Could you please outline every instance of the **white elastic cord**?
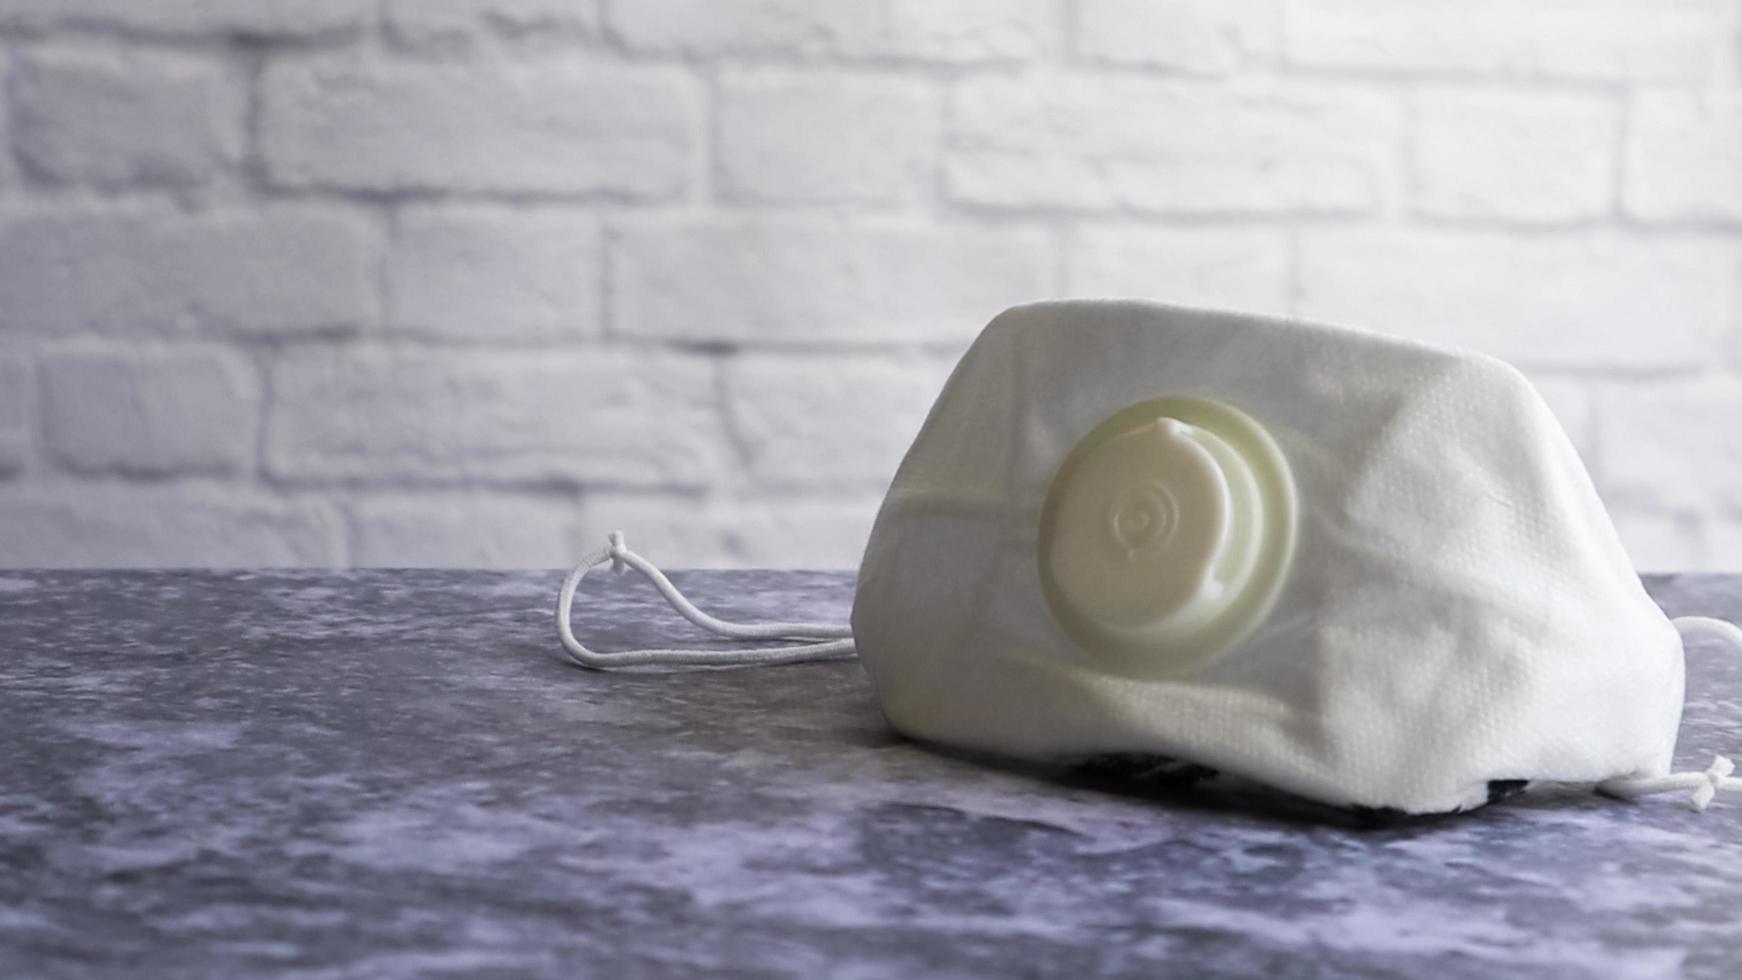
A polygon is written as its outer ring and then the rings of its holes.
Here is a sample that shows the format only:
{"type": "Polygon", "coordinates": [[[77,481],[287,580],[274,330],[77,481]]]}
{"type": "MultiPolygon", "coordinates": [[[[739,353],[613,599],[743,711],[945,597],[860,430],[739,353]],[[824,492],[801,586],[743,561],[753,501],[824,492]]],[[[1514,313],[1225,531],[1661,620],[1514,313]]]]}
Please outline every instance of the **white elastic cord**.
{"type": "Polygon", "coordinates": [[[653,665],[776,665],[852,656],[855,650],[850,626],[807,623],[738,624],[721,620],[700,610],[683,595],[658,568],[625,545],[622,531],[610,532],[607,547],[583,560],[569,573],[560,590],[557,611],[557,630],[570,660],[589,669],[653,665]],[[571,629],[571,608],[578,585],[592,569],[608,563],[619,573],[631,567],[649,579],[676,611],[694,625],[731,639],[775,639],[819,641],[792,645],[744,649],[689,650],[656,649],[604,652],[590,650],[576,639],[571,629]]]}
{"type": "MultiPolygon", "coordinates": [[[[1733,777],[1735,766],[1730,759],[1718,754],[1704,772],[1681,772],[1651,777],[1628,777],[1608,780],[1598,784],[1597,790],[1609,795],[1630,799],[1667,792],[1691,790],[1689,801],[1695,811],[1704,811],[1719,791],[1742,791],[1742,778],[1733,777]]],[[[1742,653],[1742,627],[1725,621],[1706,617],[1682,617],[1671,620],[1684,638],[1700,634],[1725,640],[1742,653]]]]}

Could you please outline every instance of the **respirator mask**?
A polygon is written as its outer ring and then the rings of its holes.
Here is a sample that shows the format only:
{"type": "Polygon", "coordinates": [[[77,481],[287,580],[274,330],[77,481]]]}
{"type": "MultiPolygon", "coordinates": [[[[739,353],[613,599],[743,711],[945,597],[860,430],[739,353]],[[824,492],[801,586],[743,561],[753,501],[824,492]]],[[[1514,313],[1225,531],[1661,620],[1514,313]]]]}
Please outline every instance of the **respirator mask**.
{"type": "Polygon", "coordinates": [[[1722,756],[1704,773],[1669,772],[1683,701],[1683,641],[1706,633],[1742,647],[1742,629],[1716,619],[1668,619],[1644,591],[1572,443],[1526,378],[1500,360],[1362,332],[1132,301],[1060,301],[1016,307],[991,322],[959,362],[889,486],[861,562],[850,624],[727,624],[696,609],[618,534],[571,573],[559,597],[558,630],[570,658],[592,669],[658,664],[782,663],[858,654],[891,726],[915,739],[1017,759],[1056,762],[1119,754],[1164,758],[1235,775],[1323,803],[1421,814],[1468,809],[1529,781],[1578,782],[1621,797],[1681,789],[1702,809],[1719,789],[1742,788],[1722,756]],[[638,568],[693,622],[731,638],[784,641],[750,650],[593,652],[570,629],[574,591],[590,568],[638,568]]]}

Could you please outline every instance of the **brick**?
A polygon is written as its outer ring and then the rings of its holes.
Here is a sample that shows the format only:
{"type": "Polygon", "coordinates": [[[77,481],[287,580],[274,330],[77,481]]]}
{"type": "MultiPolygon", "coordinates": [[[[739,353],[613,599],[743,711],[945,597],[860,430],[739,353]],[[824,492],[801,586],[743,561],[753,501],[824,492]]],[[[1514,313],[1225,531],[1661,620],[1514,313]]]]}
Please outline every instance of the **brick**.
{"type": "Polygon", "coordinates": [[[373,316],[373,296],[369,278],[372,244],[366,228],[346,215],[325,209],[268,208],[247,212],[229,211],[186,214],[155,209],[38,211],[0,215],[0,332],[74,333],[79,332],[185,332],[198,329],[252,333],[289,333],[354,328],[373,316]]]}
{"type": "Polygon", "coordinates": [[[1076,17],[1075,53],[1086,60],[1126,65],[1151,66],[1196,73],[1225,74],[1252,63],[1271,58],[1279,47],[1280,12],[1277,0],[1079,0],[1076,17]]]}
{"type": "Polygon", "coordinates": [[[1696,81],[1712,75],[1725,55],[1721,0],[1674,0],[1594,3],[1589,0],[1549,0],[1524,6],[1505,0],[1286,0],[1283,39],[1287,59],[1297,65],[1333,68],[1607,80],[1696,81]]]}
{"type": "Polygon", "coordinates": [[[1534,373],[1530,378],[1533,386],[1543,398],[1589,467],[1596,458],[1595,445],[1594,396],[1587,383],[1579,379],[1562,376],[1545,377],[1534,373]]]}
{"type": "Polygon", "coordinates": [[[1614,151],[1620,127],[1619,111],[1609,100],[1580,94],[1477,91],[1428,91],[1417,94],[1410,140],[1410,176],[1414,211],[1438,217],[1543,222],[1566,222],[1605,216],[1611,209],[1615,176],[1614,151]]]}
{"type": "MultiPolygon", "coordinates": [[[[1713,572],[1742,573],[1742,517],[1724,517],[1709,522],[1705,527],[1706,539],[1705,543],[1704,570],[1713,572]]],[[[1734,611],[1723,614],[1733,621],[1739,616],[1734,611]]]]}
{"type": "Polygon", "coordinates": [[[1611,516],[1623,545],[1636,570],[1642,573],[1657,573],[1699,571],[1707,567],[1706,550],[1703,546],[1701,522],[1687,515],[1641,512],[1623,509],[1613,512],[1611,516]]]}
{"type": "Polygon", "coordinates": [[[858,486],[882,491],[889,483],[948,375],[950,363],[909,358],[850,359],[814,354],[752,354],[728,361],[725,370],[727,412],[731,427],[748,454],[748,470],[755,481],[776,487],[858,486]]]}
{"type": "Polygon", "coordinates": [[[219,62],[170,54],[131,52],[122,57],[79,51],[40,54],[23,60],[14,73],[12,88],[18,156],[34,171],[52,181],[117,186],[139,184],[190,185],[204,183],[235,164],[241,154],[246,82],[219,62]]]}
{"type": "Polygon", "coordinates": [[[514,495],[436,495],[373,497],[357,501],[352,511],[352,561],[360,567],[457,567],[461,568],[562,567],[572,564],[581,553],[579,506],[560,499],[514,495]]]}
{"type": "Polygon", "coordinates": [[[1520,237],[1497,231],[1323,229],[1304,232],[1300,239],[1298,313],[1310,319],[1350,323],[1437,343],[1479,350],[1529,366],[1637,370],[1693,369],[1709,361],[1737,312],[1736,254],[1732,245],[1723,241],[1680,238],[1625,239],[1606,234],[1520,237]]]}
{"type": "Polygon", "coordinates": [[[41,364],[42,405],[46,447],[50,455],[68,468],[85,472],[111,471],[143,475],[239,472],[251,459],[260,398],[252,368],[235,353],[210,349],[66,350],[44,354],[41,364]]]}
{"type": "Polygon", "coordinates": [[[101,486],[44,484],[0,491],[0,563],[13,567],[265,567],[338,565],[344,563],[343,524],[331,507],[318,502],[280,499],[247,491],[204,486],[137,485],[101,486]]]}
{"type": "Polygon", "coordinates": [[[535,341],[592,336],[600,331],[603,261],[601,232],[597,219],[589,214],[548,209],[525,210],[475,207],[411,207],[399,215],[387,261],[388,323],[393,331],[450,340],[535,341]]]}
{"type": "Polygon", "coordinates": [[[1742,515],[1742,433],[1735,424],[1742,416],[1742,381],[1728,377],[1705,380],[1611,385],[1599,392],[1598,409],[1600,446],[1605,494],[1621,503],[1707,515],[1720,512],[1742,515]]]}
{"type": "Polygon", "coordinates": [[[600,28],[599,0],[386,0],[382,17],[389,36],[399,44],[415,50],[444,55],[473,50],[493,40],[561,39],[592,38],[600,28]]]}
{"type": "Polygon", "coordinates": [[[1051,0],[890,0],[890,36],[885,53],[894,56],[958,63],[1026,60],[1045,53],[1056,44],[1056,15],[1051,0]]]}
{"type": "Polygon", "coordinates": [[[32,437],[31,407],[34,402],[34,388],[32,367],[28,359],[22,355],[0,353],[0,476],[11,476],[23,471],[27,467],[31,453],[32,437]]]}
{"type": "Polygon", "coordinates": [[[295,352],[273,367],[265,460],[272,476],[294,481],[343,479],[379,483],[396,480],[522,485],[556,485],[586,482],[613,485],[705,485],[720,474],[725,437],[716,415],[713,372],[704,359],[674,355],[634,355],[623,352],[490,352],[369,349],[295,352]]]}
{"type": "Polygon", "coordinates": [[[1043,207],[1173,213],[1345,213],[1370,211],[1383,201],[1386,176],[1393,168],[1401,116],[1390,97],[1343,88],[1326,89],[1297,83],[1213,84],[1200,81],[1113,76],[1056,75],[1042,78],[991,76],[969,78],[956,85],[951,103],[953,127],[945,157],[945,186],[950,198],[966,204],[1016,208],[1043,207]]]}
{"type": "Polygon", "coordinates": [[[899,59],[961,63],[1021,60],[1050,48],[1054,36],[1052,5],[1046,0],[689,0],[638,0],[609,5],[612,30],[633,49],[667,52],[681,51],[708,55],[737,54],[899,59]]]}
{"type": "Polygon", "coordinates": [[[636,494],[602,493],[585,498],[583,544],[585,551],[601,546],[610,530],[623,530],[631,547],[662,568],[731,567],[774,567],[828,569],[856,569],[880,501],[875,498],[832,499],[761,497],[754,500],[711,500],[671,494],[636,494]]]}
{"type": "Polygon", "coordinates": [[[611,27],[631,48],[663,52],[686,51],[707,54],[736,53],[851,53],[872,48],[884,22],[881,4],[859,0],[637,0],[633,3],[611,3],[606,10],[611,27]]]}
{"type": "Polygon", "coordinates": [[[718,162],[722,192],[730,199],[778,202],[837,202],[887,204],[920,199],[930,194],[940,127],[941,102],[930,86],[921,80],[889,77],[848,77],[818,72],[767,71],[729,76],[722,82],[718,107],[718,162]]]}
{"type": "Polygon", "coordinates": [[[262,152],[271,177],[281,184],[381,191],[443,190],[545,195],[611,193],[642,197],[668,196],[683,188],[690,165],[693,108],[688,81],[674,69],[576,64],[569,61],[363,64],[334,59],[274,65],[262,82],[262,152]]]}
{"type": "Polygon", "coordinates": [[[298,0],[292,4],[279,0],[155,0],[149,4],[133,0],[0,0],[0,26],[37,30],[74,27],[120,28],[134,32],[169,35],[230,34],[269,37],[302,37],[356,31],[373,12],[374,0],[298,0]]]}
{"type": "Polygon", "coordinates": [[[1669,91],[1649,91],[1636,94],[1631,102],[1624,170],[1623,202],[1629,214],[1648,221],[1742,221],[1742,95],[1721,96],[1669,91]]]}
{"type": "Polygon", "coordinates": [[[1074,296],[1143,298],[1179,304],[1284,315],[1290,311],[1290,245],[1285,231],[1259,228],[1202,228],[1081,227],[1071,236],[1068,251],[1068,291],[1074,296]]]}
{"type": "Polygon", "coordinates": [[[1014,229],[934,228],[902,222],[659,218],[623,222],[617,230],[611,266],[612,324],[621,332],[661,339],[782,343],[966,342],[1003,307],[1050,294],[1048,245],[1041,236],[1014,229]]]}
{"type": "MultiPolygon", "coordinates": [[[[4,51],[0,51],[0,150],[13,147],[10,98],[4,96],[5,91],[9,86],[11,71],[11,64],[4,51]]],[[[0,196],[4,195],[8,186],[15,178],[13,171],[13,152],[0,152],[0,196]]]]}

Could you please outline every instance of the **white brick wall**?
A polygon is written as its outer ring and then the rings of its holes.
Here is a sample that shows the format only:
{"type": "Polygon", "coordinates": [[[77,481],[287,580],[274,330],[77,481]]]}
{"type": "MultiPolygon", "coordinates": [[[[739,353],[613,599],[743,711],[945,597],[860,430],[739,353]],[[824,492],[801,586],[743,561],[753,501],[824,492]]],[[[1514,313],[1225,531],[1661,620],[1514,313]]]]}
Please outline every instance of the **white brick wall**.
{"type": "Polygon", "coordinates": [[[1742,568],[1742,0],[689,0],[0,0],[0,565],[316,564],[560,565],[618,526],[658,561],[683,564],[852,565],[887,479],[954,358],[987,318],[1013,302],[1054,295],[1137,295],[1327,319],[1491,351],[1529,371],[1589,462],[1633,554],[1644,568],[1742,568]]]}
{"type": "Polygon", "coordinates": [[[50,183],[88,183],[118,187],[157,184],[188,185],[208,182],[238,162],[242,149],[246,92],[240,72],[220,59],[173,52],[45,49],[21,61],[12,79],[17,154],[24,164],[50,183]]]}

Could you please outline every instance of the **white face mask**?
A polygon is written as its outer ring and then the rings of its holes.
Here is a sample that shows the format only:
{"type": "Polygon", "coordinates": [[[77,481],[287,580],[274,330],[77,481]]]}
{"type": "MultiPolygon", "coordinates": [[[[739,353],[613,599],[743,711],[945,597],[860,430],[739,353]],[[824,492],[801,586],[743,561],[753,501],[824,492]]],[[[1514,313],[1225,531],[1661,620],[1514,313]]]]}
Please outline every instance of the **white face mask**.
{"type": "Polygon", "coordinates": [[[815,624],[728,625],[697,611],[621,539],[571,573],[559,601],[559,631],[572,658],[590,668],[656,663],[786,662],[858,652],[892,726],[913,738],[1049,762],[1111,754],[1166,757],[1243,776],[1321,802],[1425,814],[1470,808],[1523,781],[1585,782],[1622,797],[1685,788],[1702,809],[1717,789],[1742,788],[1721,757],[1707,773],[1668,773],[1683,700],[1682,633],[1713,632],[1742,647],[1742,629],[1711,619],[1668,620],[1643,590],[1572,444],[1525,378],[1498,360],[1351,331],[1135,302],[1054,302],[1015,308],[994,320],[959,363],[893,480],[861,563],[851,629],[815,624]],[[572,593],[588,569],[606,562],[647,572],[690,620],[733,637],[813,641],[752,651],[587,651],[569,631],[572,593]]]}

